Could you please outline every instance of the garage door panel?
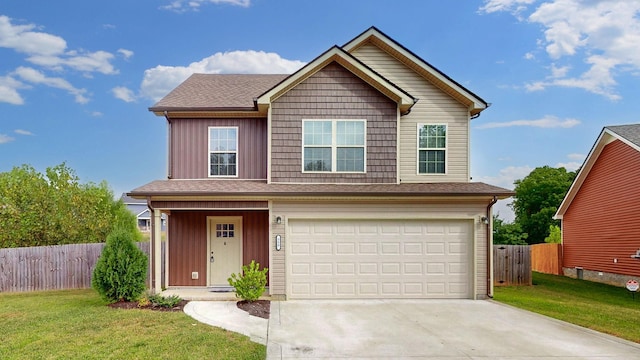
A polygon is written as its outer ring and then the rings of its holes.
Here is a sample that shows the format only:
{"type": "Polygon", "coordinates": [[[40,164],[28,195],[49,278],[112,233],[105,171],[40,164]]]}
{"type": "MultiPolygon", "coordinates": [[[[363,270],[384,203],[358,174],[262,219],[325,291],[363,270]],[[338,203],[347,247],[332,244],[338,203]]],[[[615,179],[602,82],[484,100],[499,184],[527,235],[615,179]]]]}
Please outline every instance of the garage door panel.
{"type": "Polygon", "coordinates": [[[287,253],[287,294],[292,299],[315,298],[469,298],[471,285],[470,260],[471,227],[468,221],[410,221],[386,220],[364,221],[328,220],[302,220],[290,219],[287,253]]]}

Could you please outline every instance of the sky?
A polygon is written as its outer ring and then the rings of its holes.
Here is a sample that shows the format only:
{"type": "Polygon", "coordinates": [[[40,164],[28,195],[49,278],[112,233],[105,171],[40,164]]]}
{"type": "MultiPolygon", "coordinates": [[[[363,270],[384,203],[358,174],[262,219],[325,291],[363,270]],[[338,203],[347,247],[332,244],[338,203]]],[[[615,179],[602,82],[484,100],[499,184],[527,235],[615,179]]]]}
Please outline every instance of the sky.
{"type": "MultiPolygon", "coordinates": [[[[5,1],[0,4],[0,173],[27,163],[39,171],[64,162],[85,182],[107,182],[116,196],[157,179],[166,179],[166,121],[147,110],[192,73],[292,73],[334,45],[343,45],[373,25],[492,105],[471,122],[471,171],[473,180],[512,189],[515,179],[522,179],[536,167],[547,166],[576,170],[584,161],[603,126],[638,123],[640,110],[640,0],[308,0],[165,0],[96,2],[83,0],[5,1]]],[[[511,222],[513,214],[503,200],[495,208],[501,218],[511,222]]]]}

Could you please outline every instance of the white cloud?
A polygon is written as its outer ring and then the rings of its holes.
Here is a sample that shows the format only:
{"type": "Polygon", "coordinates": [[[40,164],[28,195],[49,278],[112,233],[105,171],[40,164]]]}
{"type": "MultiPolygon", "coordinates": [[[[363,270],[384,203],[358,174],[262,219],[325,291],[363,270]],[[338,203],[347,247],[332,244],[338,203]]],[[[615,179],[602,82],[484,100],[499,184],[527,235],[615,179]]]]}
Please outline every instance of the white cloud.
{"type": "Polygon", "coordinates": [[[3,102],[15,105],[20,105],[24,104],[24,100],[17,90],[26,87],[23,83],[9,76],[0,77],[0,102],[3,102]]]}
{"type": "Polygon", "coordinates": [[[33,136],[36,135],[27,130],[21,129],[17,129],[13,131],[15,132],[14,133],[21,135],[29,136],[33,136]]]}
{"type": "Polygon", "coordinates": [[[524,56],[524,58],[528,60],[532,60],[535,59],[535,55],[531,52],[527,52],[524,56]]]}
{"type": "Polygon", "coordinates": [[[160,7],[160,8],[165,10],[169,10],[180,13],[188,11],[198,11],[200,7],[204,4],[226,4],[243,7],[249,7],[251,0],[175,0],[168,4],[160,7]]]}
{"type": "Polygon", "coordinates": [[[104,115],[102,112],[97,111],[93,111],[89,114],[93,117],[100,117],[104,115]]]}
{"type": "Polygon", "coordinates": [[[531,173],[534,169],[530,167],[525,165],[526,166],[511,166],[501,169],[497,176],[486,176],[474,177],[474,180],[509,189],[514,189],[514,180],[522,179],[531,173]]]}
{"type": "Polygon", "coordinates": [[[9,136],[4,134],[0,134],[0,144],[2,144],[10,142],[15,140],[15,139],[9,136]]]}
{"type": "Polygon", "coordinates": [[[551,60],[555,62],[561,59],[569,61],[574,58],[578,58],[589,67],[586,71],[576,67],[575,73],[566,72],[560,76],[552,70],[551,80],[533,81],[526,87],[532,91],[541,90],[553,86],[577,88],[606,97],[614,101],[622,97],[615,91],[617,83],[615,78],[626,74],[636,74],[640,69],[640,53],[637,49],[640,39],[640,0],[592,0],[588,1],[576,0],[549,0],[528,9],[535,1],[521,0],[486,0],[480,11],[486,13],[506,11],[515,15],[519,20],[542,26],[544,37],[537,46],[543,47],[551,60]],[[527,10],[531,10],[527,18],[523,18],[522,14],[527,10]]]}
{"type": "Polygon", "coordinates": [[[568,158],[572,160],[581,160],[581,161],[585,159],[586,157],[586,155],[584,154],[574,153],[570,153],[572,154],[568,154],[567,157],[568,158]]]}
{"type": "Polygon", "coordinates": [[[145,71],[140,94],[155,101],[159,100],[193,73],[223,73],[246,74],[252,73],[269,74],[290,74],[305,65],[303,61],[285,59],[276,53],[269,53],[262,51],[247,50],[243,51],[220,52],[187,66],[166,66],[160,65],[145,71]]]}
{"type": "Polygon", "coordinates": [[[134,53],[133,51],[121,48],[117,50],[118,53],[122,55],[125,59],[128,59],[134,55],[134,53]]]}
{"type": "Polygon", "coordinates": [[[48,77],[44,74],[36,69],[25,67],[18,67],[14,73],[23,80],[30,83],[43,85],[64,90],[75,96],[75,101],[82,104],[87,103],[89,100],[85,97],[86,89],[80,89],[76,88],[63,78],[55,77],[48,77]]]}
{"type": "Polygon", "coordinates": [[[111,90],[114,96],[119,99],[129,103],[130,102],[134,102],[136,99],[135,93],[131,90],[125,87],[116,87],[111,90]]]}
{"type": "Polygon", "coordinates": [[[525,126],[543,128],[569,128],[579,125],[580,121],[576,119],[569,118],[562,120],[554,116],[548,115],[540,119],[530,120],[517,120],[505,122],[492,122],[481,125],[476,128],[479,129],[484,129],[497,128],[519,126],[525,126]]]}
{"type": "Polygon", "coordinates": [[[32,24],[22,25],[12,25],[9,17],[0,14],[0,47],[9,48],[13,49],[18,52],[25,53],[31,55],[42,55],[49,56],[62,54],[66,48],[66,41],[58,36],[45,33],[32,31],[36,26],[32,24]]]}

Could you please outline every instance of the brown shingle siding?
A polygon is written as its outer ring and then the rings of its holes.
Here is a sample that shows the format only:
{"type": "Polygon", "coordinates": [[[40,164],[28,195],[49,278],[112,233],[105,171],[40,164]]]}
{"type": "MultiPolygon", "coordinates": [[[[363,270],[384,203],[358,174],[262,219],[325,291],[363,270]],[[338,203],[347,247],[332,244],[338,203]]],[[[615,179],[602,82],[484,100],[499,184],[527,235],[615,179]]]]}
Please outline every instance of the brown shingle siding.
{"type": "Polygon", "coordinates": [[[271,181],[276,183],[291,182],[308,183],[312,182],[345,183],[396,183],[396,141],[397,105],[386,97],[338,64],[334,63],[327,66],[272,103],[272,156],[271,181]],[[367,123],[367,168],[365,174],[327,173],[302,173],[302,119],[365,119],[367,123]]]}

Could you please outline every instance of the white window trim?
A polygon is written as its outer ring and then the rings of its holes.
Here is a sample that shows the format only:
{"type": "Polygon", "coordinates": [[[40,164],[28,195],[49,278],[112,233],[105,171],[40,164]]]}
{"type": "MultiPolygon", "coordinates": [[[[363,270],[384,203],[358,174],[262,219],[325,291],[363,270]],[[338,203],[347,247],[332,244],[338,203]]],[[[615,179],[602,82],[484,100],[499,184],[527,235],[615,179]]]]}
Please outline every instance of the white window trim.
{"type": "Polygon", "coordinates": [[[449,162],[448,157],[449,153],[448,149],[449,141],[449,133],[448,124],[444,123],[418,123],[416,129],[416,174],[420,176],[442,176],[447,175],[449,162]],[[445,166],[444,173],[420,173],[420,158],[419,154],[421,150],[445,150],[445,166]],[[445,148],[420,148],[420,129],[424,126],[445,126],[445,148]]]}
{"type": "Polygon", "coordinates": [[[302,173],[333,174],[366,174],[367,170],[367,119],[302,119],[301,160],[301,165],[302,173]],[[331,157],[332,166],[331,171],[306,171],[304,167],[304,152],[305,146],[304,142],[305,126],[305,122],[332,122],[332,144],[330,145],[317,146],[313,145],[309,145],[309,147],[331,147],[331,157]],[[363,145],[342,145],[338,146],[336,143],[337,132],[336,134],[337,122],[341,121],[360,122],[364,124],[364,140],[363,145]],[[337,171],[337,147],[346,148],[346,147],[353,148],[364,148],[363,171],[337,171]]]}
{"type": "MultiPolygon", "coordinates": [[[[207,154],[208,162],[207,173],[209,178],[237,178],[239,173],[239,158],[238,154],[239,150],[239,126],[209,126],[207,132],[208,130],[207,154]],[[211,129],[236,129],[236,147],[235,145],[236,170],[235,175],[211,175],[211,154],[216,152],[210,150],[211,142],[211,129]]],[[[235,151],[218,151],[218,153],[232,153],[235,151]]]]}

